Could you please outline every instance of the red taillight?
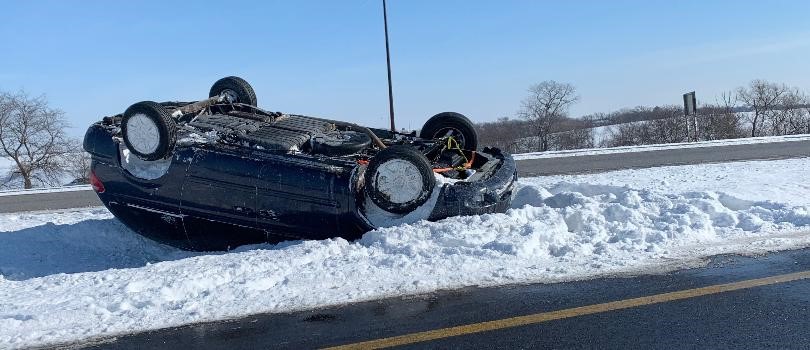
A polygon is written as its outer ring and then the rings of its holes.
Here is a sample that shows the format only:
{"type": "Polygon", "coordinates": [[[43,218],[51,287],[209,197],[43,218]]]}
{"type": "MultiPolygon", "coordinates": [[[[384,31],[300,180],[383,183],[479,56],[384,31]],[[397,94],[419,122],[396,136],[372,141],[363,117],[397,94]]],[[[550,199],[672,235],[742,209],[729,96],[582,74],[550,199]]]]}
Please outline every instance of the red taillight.
{"type": "Polygon", "coordinates": [[[105,188],[102,182],[99,180],[94,171],[91,171],[89,180],[92,187],[95,192],[99,193],[103,193],[105,192],[105,188]]]}

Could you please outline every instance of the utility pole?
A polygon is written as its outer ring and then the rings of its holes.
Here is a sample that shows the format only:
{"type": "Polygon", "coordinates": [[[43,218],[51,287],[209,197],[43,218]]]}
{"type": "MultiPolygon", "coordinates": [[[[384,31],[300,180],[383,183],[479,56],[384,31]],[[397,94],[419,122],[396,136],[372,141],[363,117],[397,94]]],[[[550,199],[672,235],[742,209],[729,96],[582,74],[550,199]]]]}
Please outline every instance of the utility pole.
{"type": "Polygon", "coordinates": [[[389,43],[388,33],[386,0],[383,0],[384,27],[385,35],[386,56],[387,68],[388,91],[389,101],[389,105],[390,127],[392,132],[396,132],[395,124],[394,119],[394,107],[392,87],[392,80],[389,43]]]}

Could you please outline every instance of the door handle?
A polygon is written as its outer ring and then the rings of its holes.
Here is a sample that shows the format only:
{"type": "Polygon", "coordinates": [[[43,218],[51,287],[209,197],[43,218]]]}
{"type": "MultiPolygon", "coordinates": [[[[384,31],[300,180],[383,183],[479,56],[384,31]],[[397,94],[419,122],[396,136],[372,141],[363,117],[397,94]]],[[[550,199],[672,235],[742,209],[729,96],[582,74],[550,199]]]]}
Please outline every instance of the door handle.
{"type": "Polygon", "coordinates": [[[254,213],[254,210],[250,208],[246,207],[238,206],[234,206],[233,209],[236,212],[245,215],[250,215],[254,213]]]}

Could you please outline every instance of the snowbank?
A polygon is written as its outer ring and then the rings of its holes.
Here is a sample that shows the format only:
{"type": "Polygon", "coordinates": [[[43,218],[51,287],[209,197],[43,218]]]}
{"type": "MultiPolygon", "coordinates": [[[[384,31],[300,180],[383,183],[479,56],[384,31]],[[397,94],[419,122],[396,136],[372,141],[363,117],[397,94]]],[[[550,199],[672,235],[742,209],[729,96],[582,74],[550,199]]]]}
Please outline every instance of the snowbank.
{"type": "Polygon", "coordinates": [[[810,159],[670,167],[597,174],[521,179],[512,208],[507,213],[451,218],[437,222],[416,222],[369,232],[356,242],[336,239],[243,247],[230,253],[198,254],[174,250],[133,235],[102,209],[0,215],[0,348],[44,345],[266,312],[283,312],[399,295],[430,292],[439,289],[519,283],[547,283],[610,275],[668,271],[675,268],[700,265],[702,257],[725,253],[754,253],[810,246],[810,202],[805,181],[810,159]]]}

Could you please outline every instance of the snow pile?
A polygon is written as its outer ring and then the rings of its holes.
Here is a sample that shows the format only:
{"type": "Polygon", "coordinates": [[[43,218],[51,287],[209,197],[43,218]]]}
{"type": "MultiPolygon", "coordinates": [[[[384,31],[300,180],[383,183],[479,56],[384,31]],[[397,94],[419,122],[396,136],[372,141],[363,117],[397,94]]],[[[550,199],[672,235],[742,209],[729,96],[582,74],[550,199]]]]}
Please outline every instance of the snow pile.
{"type": "Polygon", "coordinates": [[[701,258],[722,253],[753,253],[810,246],[810,205],[803,177],[788,177],[791,171],[801,172],[810,160],[735,163],[724,165],[651,168],[646,180],[629,178],[619,172],[573,177],[552,177],[521,180],[508,213],[449,218],[435,223],[422,221],[371,231],[355,242],[335,239],[242,247],[230,253],[196,254],[174,250],[135,236],[100,209],[78,210],[67,212],[0,215],[0,347],[19,347],[49,344],[268,312],[282,312],[392,296],[477,285],[563,281],[607,275],[663,271],[700,264],[701,258]],[[801,189],[794,204],[778,203],[779,193],[764,187],[749,190],[746,196],[734,196],[735,184],[776,181],[788,188],[801,189]],[[697,183],[689,177],[699,172],[718,178],[697,183]],[[745,179],[737,183],[724,180],[719,174],[734,174],[745,179]],[[683,181],[676,191],[669,187],[679,179],[683,181]],[[768,166],[771,172],[749,171],[768,166]]]}
{"type": "Polygon", "coordinates": [[[620,187],[628,187],[665,193],[708,192],[712,191],[749,202],[768,200],[795,206],[810,205],[810,185],[807,180],[807,174],[810,174],[810,158],[801,158],[773,161],[755,161],[694,165],[661,167],[641,169],[632,169],[593,174],[552,176],[521,179],[521,182],[541,187],[550,187],[561,182],[582,183],[620,187]]]}

